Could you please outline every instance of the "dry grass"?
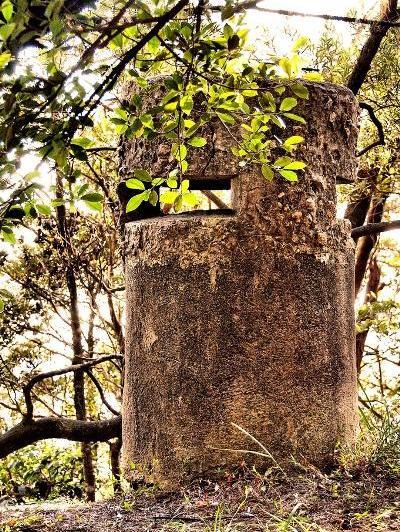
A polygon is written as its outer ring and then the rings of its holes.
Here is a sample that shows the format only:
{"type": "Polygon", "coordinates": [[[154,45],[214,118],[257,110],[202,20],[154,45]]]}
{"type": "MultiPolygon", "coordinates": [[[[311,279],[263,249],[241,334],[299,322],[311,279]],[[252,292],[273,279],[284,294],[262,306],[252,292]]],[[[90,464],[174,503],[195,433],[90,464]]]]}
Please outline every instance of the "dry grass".
{"type": "Polygon", "coordinates": [[[102,532],[162,530],[215,532],[266,531],[287,532],[356,530],[360,531],[385,530],[400,531],[400,477],[389,473],[360,471],[352,475],[342,470],[326,475],[316,471],[308,471],[287,476],[274,472],[265,477],[245,471],[218,484],[205,482],[196,484],[184,492],[171,494],[160,493],[154,490],[144,490],[140,493],[131,494],[120,500],[115,499],[89,505],[61,501],[31,505],[6,507],[0,510],[0,529],[5,532],[102,532]]]}
{"type": "Polygon", "coordinates": [[[350,452],[338,453],[339,468],[327,475],[311,467],[297,464],[291,474],[285,473],[276,463],[263,476],[244,467],[234,475],[226,475],[218,483],[210,481],[197,482],[179,493],[163,493],[154,488],[133,492],[120,499],[114,499],[93,504],[73,503],[69,501],[15,506],[0,506],[0,532],[121,532],[157,530],[166,531],[230,532],[265,531],[288,532],[329,532],[346,530],[371,531],[400,531],[400,420],[387,415],[379,424],[373,424],[365,417],[366,430],[360,440],[360,444],[350,452]]]}

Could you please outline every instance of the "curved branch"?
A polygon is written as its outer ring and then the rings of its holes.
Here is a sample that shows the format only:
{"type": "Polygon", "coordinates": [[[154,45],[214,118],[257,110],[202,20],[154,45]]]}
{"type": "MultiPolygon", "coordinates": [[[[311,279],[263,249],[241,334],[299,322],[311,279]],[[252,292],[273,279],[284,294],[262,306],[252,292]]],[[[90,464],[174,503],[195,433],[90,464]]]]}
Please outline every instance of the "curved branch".
{"type": "Polygon", "coordinates": [[[93,374],[91,371],[87,371],[87,374],[89,378],[90,378],[97,389],[101,399],[103,403],[109,411],[113,414],[117,416],[120,415],[120,412],[116,411],[110,404],[107,400],[105,396],[104,391],[101,385],[97,379],[93,374]]]}
{"type": "Polygon", "coordinates": [[[366,153],[373,148],[379,145],[385,145],[385,139],[383,127],[381,123],[375,114],[374,110],[371,105],[364,102],[360,102],[360,108],[367,110],[369,115],[372,122],[375,126],[377,130],[378,134],[378,139],[357,153],[357,157],[359,157],[366,153]]]}
{"type": "Polygon", "coordinates": [[[33,387],[39,382],[45,379],[50,378],[72,372],[81,371],[106,361],[112,360],[116,358],[122,358],[122,355],[108,355],[80,364],[76,364],[60,369],[38,374],[29,380],[27,384],[23,388],[23,393],[27,410],[25,416],[26,418],[31,419],[33,415],[33,404],[31,394],[33,387]]]}
{"type": "Polygon", "coordinates": [[[397,220],[389,222],[372,223],[366,224],[362,226],[354,228],[351,232],[352,238],[356,239],[360,237],[369,235],[373,235],[388,231],[398,229],[400,229],[400,220],[397,220]]]}
{"type": "MultiPolygon", "coordinates": [[[[260,0],[249,0],[237,4],[237,5],[232,8],[232,13],[239,13],[249,9],[254,9],[258,11],[286,16],[313,18],[343,22],[360,24],[387,28],[394,27],[399,27],[400,23],[388,20],[376,20],[346,16],[301,12],[289,10],[269,8],[257,5],[262,1],[260,0]]],[[[220,11],[224,8],[220,6],[215,6],[210,9],[213,11],[220,11]]]]}
{"type": "Polygon", "coordinates": [[[29,445],[45,439],[56,438],[79,442],[88,442],[107,441],[110,439],[121,436],[121,415],[108,420],[98,421],[86,421],[63,418],[48,417],[35,420],[32,419],[24,420],[14,427],[0,436],[0,458],[4,458],[11,453],[23,448],[29,445]]]}

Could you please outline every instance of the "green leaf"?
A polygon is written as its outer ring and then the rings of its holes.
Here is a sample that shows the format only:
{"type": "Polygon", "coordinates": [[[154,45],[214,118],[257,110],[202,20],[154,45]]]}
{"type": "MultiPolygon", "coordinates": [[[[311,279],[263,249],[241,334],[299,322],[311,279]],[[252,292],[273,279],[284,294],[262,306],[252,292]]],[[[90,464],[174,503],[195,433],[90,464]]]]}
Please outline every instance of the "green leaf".
{"type": "Polygon", "coordinates": [[[98,202],[85,201],[85,204],[91,209],[95,211],[100,212],[102,211],[102,203],[98,202]]]}
{"type": "Polygon", "coordinates": [[[42,204],[36,204],[36,208],[39,213],[45,216],[50,216],[51,214],[51,209],[49,206],[42,204]]]}
{"type": "Polygon", "coordinates": [[[3,69],[9,62],[11,58],[12,57],[10,53],[6,52],[0,54],[0,69],[3,69]]]}
{"type": "Polygon", "coordinates": [[[4,311],[5,306],[5,302],[1,299],[0,300],[0,313],[3,313],[4,311]]]}
{"type": "Polygon", "coordinates": [[[2,234],[3,240],[9,243],[14,244],[16,243],[16,238],[11,228],[4,226],[3,227],[1,232],[2,234]]]}
{"type": "Polygon", "coordinates": [[[205,138],[201,137],[194,137],[188,140],[188,144],[194,147],[202,147],[206,145],[207,141],[205,138]]]}
{"type": "Polygon", "coordinates": [[[285,140],[283,144],[286,147],[290,147],[298,144],[304,141],[304,139],[302,136],[294,135],[285,140]]]}
{"type": "Polygon", "coordinates": [[[76,194],[79,198],[88,190],[89,186],[87,183],[86,183],[79,187],[79,188],[76,194]]]}
{"type": "Polygon", "coordinates": [[[318,81],[316,82],[323,81],[325,80],[320,72],[306,72],[303,77],[304,77],[305,80],[314,81],[318,81]]]}
{"type": "Polygon", "coordinates": [[[173,154],[178,161],[183,161],[185,158],[186,160],[187,153],[187,149],[185,145],[181,144],[177,145],[175,145],[172,150],[173,154]]]}
{"type": "Polygon", "coordinates": [[[281,157],[275,160],[277,161],[274,162],[274,166],[280,167],[284,167],[292,162],[291,158],[289,157],[281,157]]]}
{"type": "Polygon", "coordinates": [[[176,110],[178,105],[178,101],[177,99],[174,101],[168,102],[168,103],[164,105],[164,110],[167,112],[172,112],[176,110]]]}
{"type": "Polygon", "coordinates": [[[227,22],[224,26],[223,31],[224,37],[227,39],[233,35],[234,31],[232,27],[227,22]]]}
{"type": "Polygon", "coordinates": [[[162,193],[160,197],[160,201],[167,204],[174,204],[174,203],[176,199],[179,195],[179,192],[175,191],[166,191],[162,193]]]}
{"type": "Polygon", "coordinates": [[[306,124],[306,120],[302,117],[298,115],[291,113],[283,113],[283,116],[292,120],[299,122],[303,124],[306,124]]]}
{"type": "Polygon", "coordinates": [[[149,52],[152,54],[156,54],[160,46],[160,42],[156,35],[149,40],[148,45],[149,52]]]}
{"type": "Polygon", "coordinates": [[[194,207],[195,206],[199,203],[199,199],[194,192],[187,192],[183,194],[182,199],[183,204],[186,205],[194,207]]]}
{"type": "Polygon", "coordinates": [[[275,86],[273,90],[278,94],[281,95],[285,92],[286,88],[285,86],[277,86],[276,88],[275,86]]]}
{"type": "Polygon", "coordinates": [[[306,166],[307,165],[303,162],[299,161],[293,161],[284,167],[285,170],[301,170],[305,168],[306,166]]]}
{"type": "Polygon", "coordinates": [[[298,180],[298,176],[297,175],[294,171],[286,170],[282,169],[284,170],[278,170],[278,171],[282,177],[289,181],[294,182],[298,180]]]}
{"type": "Polygon", "coordinates": [[[292,47],[292,51],[295,52],[296,52],[300,49],[305,47],[310,43],[310,39],[309,38],[305,36],[301,36],[301,37],[297,39],[292,47]]]}
{"type": "Polygon", "coordinates": [[[63,23],[60,19],[57,18],[50,21],[49,26],[50,30],[53,35],[53,37],[57,37],[62,32],[64,28],[64,24],[63,23]]]}
{"type": "Polygon", "coordinates": [[[280,60],[279,63],[280,68],[284,71],[289,78],[291,77],[292,73],[292,67],[289,59],[285,57],[280,60]]]}
{"type": "Polygon", "coordinates": [[[87,148],[92,145],[93,145],[93,141],[91,139],[84,137],[76,137],[71,140],[71,144],[79,146],[83,148],[87,148]]]}
{"type": "Polygon", "coordinates": [[[152,183],[152,186],[157,187],[157,186],[161,186],[165,181],[165,178],[163,178],[157,177],[159,178],[154,178],[151,183],[152,183]]]}
{"type": "Polygon", "coordinates": [[[150,129],[151,129],[154,127],[153,118],[150,114],[145,114],[140,117],[140,119],[141,123],[146,127],[150,129]]]}
{"type": "Polygon", "coordinates": [[[10,24],[5,24],[1,26],[0,27],[0,39],[6,41],[10,35],[11,35],[15,28],[15,23],[8,23],[10,24]]]}
{"type": "Polygon", "coordinates": [[[180,100],[180,106],[182,110],[185,114],[189,115],[193,108],[194,103],[193,101],[193,97],[190,95],[184,95],[180,100]]]}
{"type": "Polygon", "coordinates": [[[102,194],[98,193],[86,193],[88,194],[84,194],[81,198],[82,200],[90,202],[99,202],[103,201],[104,198],[102,194]]]}
{"type": "Polygon", "coordinates": [[[141,193],[136,195],[131,198],[128,202],[126,208],[126,213],[132,212],[133,211],[137,209],[146,198],[146,196],[145,191],[141,193]]]}
{"type": "Polygon", "coordinates": [[[296,83],[291,86],[291,88],[292,92],[297,96],[303,99],[308,99],[309,95],[309,91],[308,91],[307,87],[300,83],[296,83]]]}
{"type": "Polygon", "coordinates": [[[188,179],[186,179],[182,181],[181,185],[181,189],[183,193],[187,192],[189,189],[189,187],[190,183],[188,179]]]}
{"type": "Polygon", "coordinates": [[[146,182],[151,182],[152,180],[152,178],[150,174],[147,170],[141,169],[135,169],[134,172],[135,177],[140,180],[146,182]]]}
{"type": "Polygon", "coordinates": [[[174,204],[174,208],[175,212],[181,210],[183,204],[182,195],[178,194],[178,195],[175,200],[174,204]]]}
{"type": "Polygon", "coordinates": [[[269,181],[273,181],[272,180],[274,176],[274,172],[273,169],[269,166],[265,164],[263,164],[261,168],[263,177],[269,181]]]}
{"type": "Polygon", "coordinates": [[[294,108],[297,104],[297,100],[296,98],[288,97],[283,99],[280,105],[280,111],[286,112],[284,111],[289,111],[294,108]]]}
{"type": "Polygon", "coordinates": [[[274,122],[277,126],[281,128],[285,128],[286,126],[286,125],[283,119],[278,115],[271,114],[271,121],[274,122]]]}
{"type": "Polygon", "coordinates": [[[177,188],[178,184],[176,179],[171,177],[167,179],[167,186],[170,188],[177,188]]]}
{"type": "Polygon", "coordinates": [[[124,37],[123,32],[119,32],[114,36],[110,42],[114,47],[118,48],[122,48],[124,44],[124,37]]]}
{"type": "Polygon", "coordinates": [[[145,190],[145,186],[143,182],[144,181],[138,180],[140,179],[130,178],[132,179],[128,179],[125,183],[127,188],[131,189],[144,190],[145,190]]]}
{"type": "Polygon", "coordinates": [[[5,0],[2,4],[1,7],[1,11],[3,16],[6,21],[6,22],[10,22],[12,18],[14,10],[13,5],[9,0],[5,0]]]}
{"type": "Polygon", "coordinates": [[[234,15],[234,10],[232,4],[228,4],[227,6],[222,9],[221,14],[221,20],[223,21],[230,18],[234,15]]]}
{"type": "Polygon", "coordinates": [[[216,113],[219,118],[225,123],[230,124],[228,125],[233,125],[235,124],[235,120],[233,116],[231,114],[219,112],[217,111],[216,113]]]}
{"type": "Polygon", "coordinates": [[[128,114],[126,110],[122,108],[118,108],[113,110],[115,111],[114,112],[118,117],[119,118],[126,122],[128,119],[128,114]]]}
{"type": "Polygon", "coordinates": [[[152,206],[156,206],[158,202],[158,195],[156,191],[154,190],[150,191],[149,202],[152,206]]]}

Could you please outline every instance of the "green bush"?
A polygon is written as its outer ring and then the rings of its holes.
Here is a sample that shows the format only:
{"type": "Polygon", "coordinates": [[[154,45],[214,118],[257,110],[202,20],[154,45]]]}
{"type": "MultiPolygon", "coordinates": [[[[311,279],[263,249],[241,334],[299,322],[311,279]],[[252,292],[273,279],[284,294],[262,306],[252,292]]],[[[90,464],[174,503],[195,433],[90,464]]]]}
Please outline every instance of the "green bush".
{"type": "Polygon", "coordinates": [[[12,454],[0,462],[0,494],[20,500],[25,498],[42,499],[62,497],[81,498],[82,494],[81,461],[79,449],[75,446],[61,447],[49,440],[26,448],[12,454]]]}

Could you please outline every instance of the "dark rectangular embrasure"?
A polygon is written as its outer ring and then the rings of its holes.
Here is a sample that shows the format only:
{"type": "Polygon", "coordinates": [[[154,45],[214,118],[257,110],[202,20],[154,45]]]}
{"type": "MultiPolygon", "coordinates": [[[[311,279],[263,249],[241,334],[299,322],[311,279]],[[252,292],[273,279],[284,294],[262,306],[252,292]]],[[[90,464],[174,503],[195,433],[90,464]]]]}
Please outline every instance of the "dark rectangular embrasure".
{"type": "Polygon", "coordinates": [[[192,179],[188,176],[189,182],[189,190],[230,190],[231,186],[231,178],[217,179],[192,179]]]}

